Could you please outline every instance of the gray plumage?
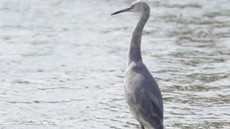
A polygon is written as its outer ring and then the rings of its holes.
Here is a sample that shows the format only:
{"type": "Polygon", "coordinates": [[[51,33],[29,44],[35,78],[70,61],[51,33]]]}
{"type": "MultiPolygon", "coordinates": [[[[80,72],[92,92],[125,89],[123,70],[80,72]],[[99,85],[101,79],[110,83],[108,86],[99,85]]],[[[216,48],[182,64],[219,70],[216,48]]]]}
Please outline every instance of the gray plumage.
{"type": "Polygon", "coordinates": [[[129,52],[129,56],[128,67],[125,73],[125,96],[131,112],[135,118],[140,124],[143,129],[163,129],[163,105],[162,96],[159,88],[157,84],[149,71],[145,65],[142,60],[141,51],[141,42],[142,32],[145,25],[149,17],[150,12],[150,8],[146,2],[142,1],[135,1],[129,8],[118,11],[112,14],[113,15],[124,12],[136,12],[140,13],[140,19],[134,29],[131,40],[129,52]]]}

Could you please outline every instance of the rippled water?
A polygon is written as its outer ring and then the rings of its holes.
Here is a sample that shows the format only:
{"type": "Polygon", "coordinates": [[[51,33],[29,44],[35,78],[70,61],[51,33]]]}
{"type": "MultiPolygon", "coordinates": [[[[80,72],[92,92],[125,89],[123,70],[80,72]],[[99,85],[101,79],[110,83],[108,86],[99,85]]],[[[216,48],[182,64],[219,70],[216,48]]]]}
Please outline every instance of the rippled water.
{"type": "MultiPolygon", "coordinates": [[[[0,114],[0,128],[5,129],[54,129],[58,128],[63,129],[139,129],[139,127],[129,111],[124,99],[123,82],[124,71],[127,66],[127,53],[131,31],[138,18],[137,14],[124,14],[117,16],[109,16],[112,12],[128,6],[133,0],[51,0],[47,1],[37,0],[0,0],[0,114]]],[[[178,0],[155,0],[150,2],[151,10],[151,17],[145,28],[142,47],[144,61],[152,73],[161,88],[164,100],[165,124],[168,129],[230,129],[230,12],[228,0],[188,0],[184,1],[178,0]]]]}

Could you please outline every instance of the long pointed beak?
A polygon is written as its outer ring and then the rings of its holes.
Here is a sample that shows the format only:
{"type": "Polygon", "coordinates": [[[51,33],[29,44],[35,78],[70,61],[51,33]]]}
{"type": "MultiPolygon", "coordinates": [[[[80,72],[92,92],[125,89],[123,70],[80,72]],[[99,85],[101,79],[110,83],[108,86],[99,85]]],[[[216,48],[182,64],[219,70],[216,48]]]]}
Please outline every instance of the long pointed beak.
{"type": "Polygon", "coordinates": [[[127,12],[132,9],[131,8],[130,6],[129,8],[123,9],[119,11],[117,11],[111,14],[111,15],[115,15],[120,13],[127,12]]]}

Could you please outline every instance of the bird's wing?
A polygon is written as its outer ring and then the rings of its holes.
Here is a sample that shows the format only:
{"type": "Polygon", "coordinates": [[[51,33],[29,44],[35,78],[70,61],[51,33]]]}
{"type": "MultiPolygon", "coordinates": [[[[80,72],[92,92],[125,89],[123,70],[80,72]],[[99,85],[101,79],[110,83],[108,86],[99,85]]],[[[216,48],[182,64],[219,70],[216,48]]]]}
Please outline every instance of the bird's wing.
{"type": "Polygon", "coordinates": [[[161,125],[163,128],[163,109],[162,98],[158,87],[154,79],[150,76],[145,76],[141,82],[140,85],[141,85],[139,89],[136,89],[136,94],[135,96],[136,104],[138,104],[138,111],[142,118],[152,126],[155,128],[157,127],[157,129],[161,129],[161,125]]]}
{"type": "Polygon", "coordinates": [[[135,85],[137,85],[134,92],[135,92],[134,99],[135,106],[134,111],[147,122],[153,127],[159,129],[163,129],[163,106],[162,99],[159,87],[158,86],[151,74],[148,70],[146,66],[142,63],[132,68],[132,72],[136,73],[132,75],[136,75],[134,76],[130,76],[132,77],[131,80],[136,81],[135,85]]]}
{"type": "Polygon", "coordinates": [[[142,116],[145,120],[145,121],[150,122],[148,123],[154,127],[159,127],[156,129],[163,127],[163,112],[159,105],[160,104],[156,98],[150,97],[152,95],[145,94],[143,98],[142,96],[139,101],[140,108],[139,111],[142,116]]]}

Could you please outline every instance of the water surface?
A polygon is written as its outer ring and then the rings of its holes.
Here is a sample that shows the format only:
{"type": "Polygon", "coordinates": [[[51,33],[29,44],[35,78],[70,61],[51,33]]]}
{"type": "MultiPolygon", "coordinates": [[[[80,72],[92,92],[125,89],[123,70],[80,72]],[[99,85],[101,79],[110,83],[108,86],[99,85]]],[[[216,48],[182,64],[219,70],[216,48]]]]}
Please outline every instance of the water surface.
{"type": "MultiPolygon", "coordinates": [[[[124,14],[117,16],[109,16],[114,11],[128,6],[133,0],[96,0],[51,0],[47,1],[35,0],[26,0],[22,1],[14,0],[0,0],[0,7],[0,103],[0,128],[5,129],[111,129],[138,129],[139,127],[129,111],[124,99],[123,82],[124,72],[127,66],[127,54],[131,32],[138,19],[138,14],[124,14]]],[[[230,129],[230,16],[230,2],[226,0],[217,1],[201,0],[155,0],[150,2],[151,10],[151,17],[144,30],[142,48],[144,62],[148,67],[158,83],[162,92],[164,101],[164,108],[165,124],[168,129],[230,129]]]]}

